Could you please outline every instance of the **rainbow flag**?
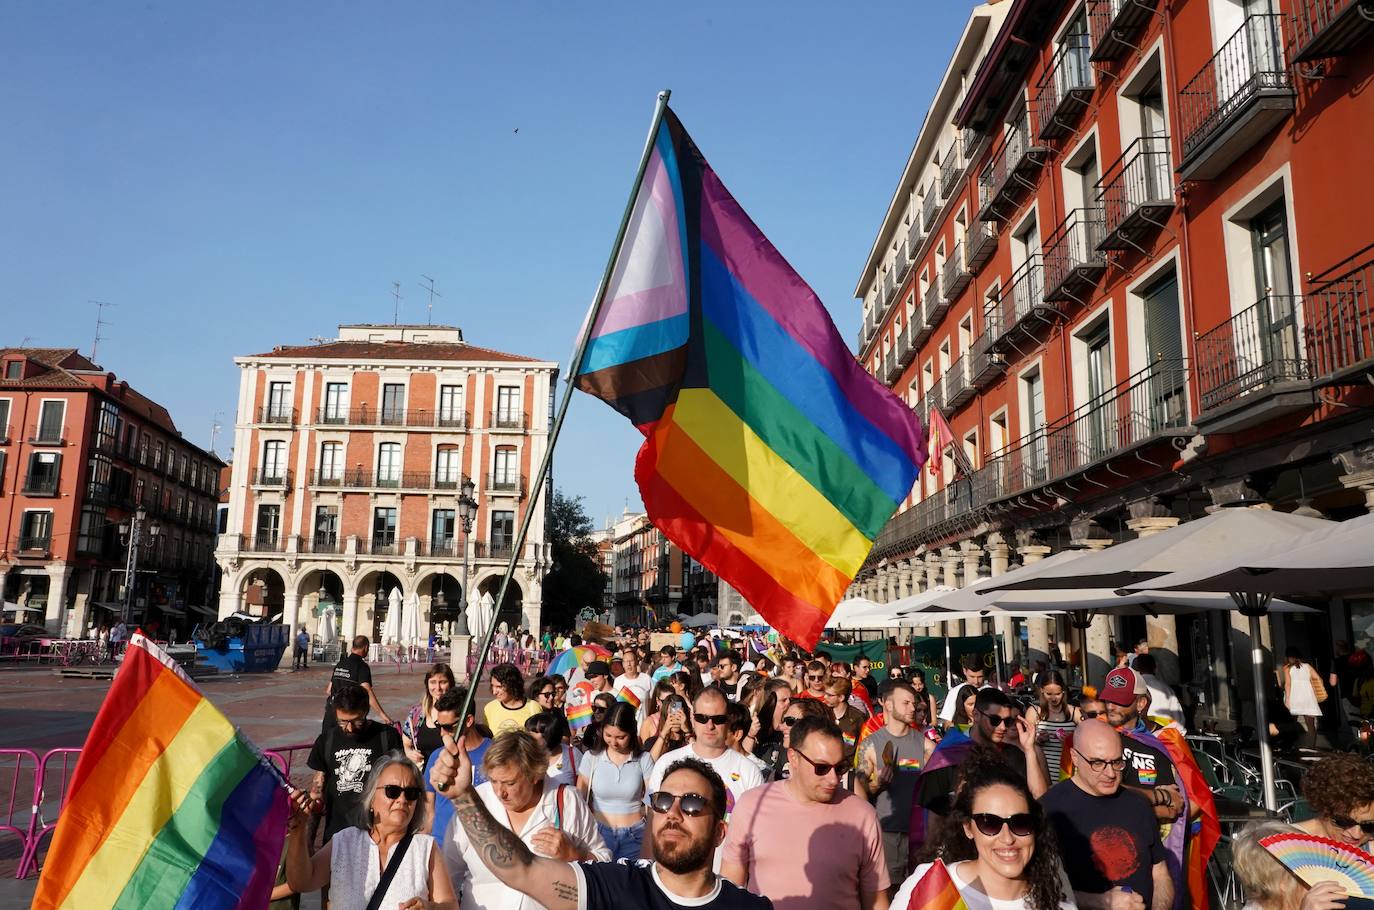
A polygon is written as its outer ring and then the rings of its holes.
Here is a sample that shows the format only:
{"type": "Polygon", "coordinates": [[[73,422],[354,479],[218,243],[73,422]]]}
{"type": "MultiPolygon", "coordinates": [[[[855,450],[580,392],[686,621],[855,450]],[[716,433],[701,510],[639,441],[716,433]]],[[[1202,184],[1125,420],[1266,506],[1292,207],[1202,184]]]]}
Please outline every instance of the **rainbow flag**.
{"type": "Polygon", "coordinates": [[[77,764],[37,889],[33,908],[83,910],[165,908],[169,910],[259,908],[267,905],[282,851],[288,810],[286,789],[279,773],[198,689],[167,654],[138,633],[130,639],[123,662],[96,717],[77,764]]]}
{"type": "Polygon", "coordinates": [[[637,713],[640,709],[642,701],[635,691],[628,687],[623,687],[617,694],[617,701],[631,705],[637,713]]]}
{"type": "Polygon", "coordinates": [[[968,906],[959,892],[942,860],[937,859],[914,886],[907,904],[907,910],[968,910],[968,906]]]}
{"type": "Polygon", "coordinates": [[[585,354],[575,370],[578,386],[626,415],[647,438],[636,459],[636,479],[649,517],[668,538],[731,585],[779,632],[808,649],[813,649],[830,615],[869,553],[878,532],[911,491],[925,457],[920,422],[905,404],[860,367],[818,298],[758,229],[722,184],[671,111],[665,111],[585,354]]]}
{"type": "Polygon", "coordinates": [[[593,707],[590,701],[571,706],[565,709],[571,730],[581,730],[591,724],[593,716],[593,707]]]}

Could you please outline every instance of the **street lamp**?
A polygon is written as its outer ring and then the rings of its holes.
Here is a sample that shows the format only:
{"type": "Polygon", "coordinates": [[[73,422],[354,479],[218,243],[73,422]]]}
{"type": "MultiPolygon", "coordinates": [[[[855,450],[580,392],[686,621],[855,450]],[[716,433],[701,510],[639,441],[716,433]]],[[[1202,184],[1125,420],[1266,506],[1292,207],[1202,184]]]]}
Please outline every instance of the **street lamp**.
{"type": "Polygon", "coordinates": [[[466,615],[466,602],[469,598],[468,591],[469,565],[468,540],[475,518],[478,504],[475,498],[476,487],[470,478],[464,476],[457,499],[457,515],[463,534],[462,544],[463,552],[463,564],[461,589],[463,602],[459,606],[457,620],[455,626],[455,634],[465,636],[470,635],[466,615]]]}
{"type": "Polygon", "coordinates": [[[123,522],[119,525],[120,536],[127,544],[124,597],[121,612],[121,622],[127,626],[129,622],[137,570],[138,556],[141,547],[147,547],[150,553],[155,545],[161,529],[155,518],[147,527],[148,539],[143,540],[143,526],[148,520],[148,512],[140,505],[135,511],[131,519],[123,522]]]}

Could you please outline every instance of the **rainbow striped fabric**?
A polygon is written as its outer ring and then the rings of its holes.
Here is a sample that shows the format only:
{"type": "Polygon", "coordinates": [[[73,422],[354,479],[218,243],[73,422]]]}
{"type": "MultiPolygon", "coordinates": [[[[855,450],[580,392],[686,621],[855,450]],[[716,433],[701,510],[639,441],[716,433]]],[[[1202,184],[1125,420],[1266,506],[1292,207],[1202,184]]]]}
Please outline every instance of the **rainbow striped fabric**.
{"type": "Polygon", "coordinates": [[[628,704],[634,708],[634,710],[639,711],[642,701],[633,689],[626,686],[619,690],[617,694],[617,701],[628,704]]]}
{"type": "Polygon", "coordinates": [[[671,111],[666,111],[633,206],[630,223],[577,374],[578,387],[610,403],[646,435],[634,471],[648,515],[667,537],[738,590],[775,629],[808,649],[814,647],[831,613],[865,560],[880,529],[910,492],[925,458],[920,423],[907,405],[861,369],[816,296],[748,217],[715,174],[671,111]]]}
{"type": "Polygon", "coordinates": [[[968,906],[952,879],[942,860],[936,859],[914,887],[907,904],[907,910],[968,910],[968,906]]]}
{"type": "Polygon", "coordinates": [[[593,714],[593,706],[589,701],[575,706],[569,706],[566,710],[567,716],[571,730],[580,730],[585,728],[592,722],[593,714]]]}
{"type": "Polygon", "coordinates": [[[138,633],[128,643],[125,658],[97,715],[75,769],[32,906],[36,908],[82,910],[166,908],[170,910],[229,910],[266,907],[283,847],[288,808],[287,792],[277,771],[199,690],[167,654],[138,633]]]}

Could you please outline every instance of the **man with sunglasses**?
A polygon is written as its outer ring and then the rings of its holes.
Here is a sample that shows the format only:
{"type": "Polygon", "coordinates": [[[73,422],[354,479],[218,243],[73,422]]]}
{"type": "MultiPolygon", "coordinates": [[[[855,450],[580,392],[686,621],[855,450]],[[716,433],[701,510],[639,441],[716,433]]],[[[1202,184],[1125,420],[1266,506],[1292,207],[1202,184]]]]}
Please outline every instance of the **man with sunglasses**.
{"type": "Polygon", "coordinates": [[[955,730],[948,732],[929,757],[918,783],[916,801],[923,809],[941,816],[948,814],[959,782],[961,766],[976,747],[996,754],[1016,773],[1025,779],[1032,795],[1039,799],[1049,789],[1048,774],[1043,756],[1036,742],[1037,725],[1020,715],[1006,694],[995,688],[983,688],[976,693],[972,723],[966,736],[955,730]]]}
{"type": "Polygon", "coordinates": [[[742,673],[740,658],[734,651],[727,650],[720,653],[717,657],[715,665],[715,684],[722,689],[728,698],[734,701],[741,701],[741,692],[748,679],[748,674],[742,673]]]}
{"type": "MultiPolygon", "coordinates": [[[[728,803],[731,807],[748,791],[763,784],[763,778],[759,767],[750,757],[729,748],[730,722],[726,698],[718,688],[707,688],[698,695],[693,705],[692,724],[695,740],[687,745],[664,754],[655,764],[646,788],[646,793],[652,793],[662,786],[665,770],[678,761],[690,758],[706,764],[720,776],[729,793],[728,803]]],[[[717,849],[717,869],[720,853],[717,849]]],[[[727,808],[726,821],[731,813],[727,808]]]]}
{"type": "Polygon", "coordinates": [[[1040,800],[1053,827],[1079,910],[1171,910],[1175,888],[1167,866],[1167,856],[1151,806],[1136,793],[1122,788],[1122,772],[1126,766],[1121,737],[1110,726],[1094,721],[1084,721],[1074,730],[1074,756],[1073,777],[1057,784],[1040,800]]]}
{"type": "Polygon", "coordinates": [[[829,677],[828,667],[819,658],[806,663],[803,678],[804,690],[794,697],[801,698],[808,698],[824,702],[825,690],[825,685],[829,677]]]}
{"type": "Polygon", "coordinates": [[[317,737],[307,759],[307,766],[315,772],[311,793],[323,794],[325,831],[324,840],[329,841],[336,832],[354,824],[355,815],[361,809],[364,786],[374,761],[385,753],[402,748],[400,736],[394,727],[377,723],[369,718],[370,694],[361,686],[343,686],[334,693],[332,703],[335,722],[317,737]]]}
{"type": "Polygon", "coordinates": [[[725,842],[721,870],[724,877],[793,910],[870,910],[889,907],[886,893],[890,881],[883,855],[882,837],[876,812],[865,800],[844,788],[840,782],[847,768],[841,731],[828,717],[803,717],[792,726],[788,751],[791,776],[747,792],[737,803],[725,842]]]}
{"type": "MultiPolygon", "coordinates": [[[[446,734],[456,738],[460,736],[473,765],[473,782],[475,786],[487,780],[482,771],[482,759],[492,741],[483,736],[476,726],[473,706],[469,706],[468,713],[460,726],[459,715],[466,696],[466,688],[455,687],[446,691],[435,703],[437,726],[442,737],[446,734]]],[[[430,773],[444,749],[437,749],[428,756],[423,769],[423,776],[426,783],[426,799],[429,805],[430,832],[442,849],[452,816],[452,803],[448,800],[436,798],[436,792],[430,782],[430,773]]],[[[544,686],[552,693],[552,683],[542,676],[544,686]]]]}

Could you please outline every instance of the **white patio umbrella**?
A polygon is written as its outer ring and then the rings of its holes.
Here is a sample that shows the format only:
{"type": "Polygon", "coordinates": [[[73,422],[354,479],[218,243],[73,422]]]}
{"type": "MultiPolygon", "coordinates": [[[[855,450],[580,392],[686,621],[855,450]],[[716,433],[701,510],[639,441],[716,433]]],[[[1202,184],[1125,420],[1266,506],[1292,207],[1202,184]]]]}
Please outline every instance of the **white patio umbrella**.
{"type": "Polygon", "coordinates": [[[480,642],[485,633],[485,624],[481,596],[474,587],[471,591],[465,608],[468,625],[471,635],[480,642]]]}
{"type": "Polygon", "coordinates": [[[418,595],[413,590],[405,599],[400,632],[400,642],[407,647],[413,647],[420,642],[420,615],[421,609],[418,595]]]}
{"type": "Polygon", "coordinates": [[[490,591],[482,593],[479,603],[479,609],[482,619],[483,636],[485,635],[495,621],[496,610],[494,598],[490,591]]]}
{"type": "Polygon", "coordinates": [[[382,644],[391,644],[397,642],[400,637],[400,615],[403,609],[402,598],[399,587],[393,587],[388,597],[388,609],[381,636],[382,644]]]}
{"type": "Polygon", "coordinates": [[[839,601],[826,624],[826,628],[840,628],[836,624],[846,621],[848,617],[856,614],[872,612],[881,608],[880,604],[870,599],[862,597],[856,597],[839,601]]]}
{"type": "Polygon", "coordinates": [[[321,614],[319,630],[319,636],[323,644],[326,646],[333,642],[336,636],[335,627],[335,609],[332,602],[326,604],[321,614]]]}
{"type": "Polygon", "coordinates": [[[883,604],[872,603],[864,609],[852,610],[837,620],[833,616],[826,626],[827,629],[849,630],[909,627],[921,624],[902,615],[904,611],[919,612],[932,601],[956,589],[941,586],[935,589],[883,604]]]}
{"type": "Polygon", "coordinates": [[[684,626],[691,628],[705,628],[718,625],[719,621],[719,617],[714,613],[707,612],[691,616],[682,621],[684,626]]]}

